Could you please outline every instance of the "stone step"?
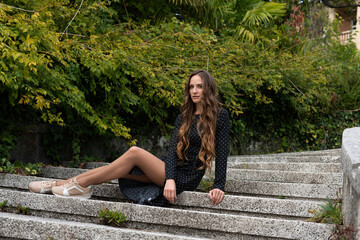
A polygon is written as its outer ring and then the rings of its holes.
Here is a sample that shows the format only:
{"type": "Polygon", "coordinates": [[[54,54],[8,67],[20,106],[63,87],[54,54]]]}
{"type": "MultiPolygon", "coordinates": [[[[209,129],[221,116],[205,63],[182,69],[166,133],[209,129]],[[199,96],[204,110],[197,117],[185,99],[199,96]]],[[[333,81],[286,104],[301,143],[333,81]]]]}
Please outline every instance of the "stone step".
{"type": "MultiPolygon", "coordinates": [[[[302,218],[307,218],[313,216],[307,211],[310,209],[318,209],[320,204],[323,204],[323,201],[300,199],[302,200],[292,199],[281,199],[278,197],[286,198],[284,191],[282,192],[275,192],[272,197],[255,197],[227,194],[222,203],[215,207],[213,207],[206,193],[196,192],[184,192],[178,196],[176,206],[183,207],[188,207],[206,210],[216,212],[220,211],[233,212],[231,213],[238,212],[246,213],[249,215],[253,214],[265,216],[284,216],[302,218]]],[[[13,188],[28,191],[27,188],[29,182],[39,180],[48,180],[47,178],[43,178],[27,176],[22,176],[7,174],[3,174],[3,176],[0,175],[0,186],[8,189],[13,188]]],[[[125,201],[126,199],[121,193],[117,185],[111,184],[102,184],[100,185],[94,186],[93,197],[96,198],[106,199],[119,201],[125,201]]],[[[335,199],[336,196],[329,195],[330,198],[335,199]]]]}
{"type": "MultiPolygon", "coordinates": [[[[254,239],[262,240],[279,239],[329,239],[333,225],[312,223],[303,220],[312,216],[309,210],[317,210],[327,197],[337,199],[337,191],[342,187],[342,171],[339,163],[340,149],[323,151],[245,156],[229,156],[226,195],[222,203],[215,207],[211,203],[206,192],[184,192],[178,196],[176,203],[167,208],[152,207],[128,203],[120,191],[117,185],[113,183],[94,186],[94,191],[92,199],[59,198],[49,194],[34,194],[27,190],[29,181],[55,179],[66,179],[82,173],[85,169],[72,169],[49,167],[44,169],[44,177],[24,176],[0,173],[0,201],[7,200],[10,204],[30,207],[32,216],[22,216],[6,213],[0,213],[0,225],[5,227],[0,229],[0,238],[13,239],[141,239],[254,239]],[[98,210],[105,208],[121,211],[129,218],[125,228],[117,228],[99,225],[98,210]],[[11,232],[12,228],[20,230],[11,232]],[[23,234],[27,230],[30,235],[23,234]],[[64,235],[72,232],[74,235],[64,235]],[[61,231],[56,229],[66,229],[61,231]]],[[[91,168],[102,166],[107,163],[87,163],[82,167],[91,168]]]]}
{"type": "Polygon", "coordinates": [[[341,151],[341,147],[337,149],[324,150],[310,151],[291,152],[279,153],[264,154],[258,155],[242,155],[245,156],[270,156],[268,157],[275,156],[280,156],[278,157],[287,156],[328,156],[340,156],[341,151]]]}
{"type": "Polygon", "coordinates": [[[266,238],[285,239],[327,239],[331,234],[331,230],[333,226],[326,224],[321,224],[295,220],[287,220],[245,216],[230,214],[213,213],[179,209],[154,207],[120,202],[113,202],[88,199],[62,198],[51,195],[40,194],[36,194],[28,192],[9,191],[4,190],[0,192],[0,201],[7,200],[8,204],[25,206],[30,208],[36,215],[41,216],[42,212],[46,216],[65,219],[70,218],[76,221],[79,215],[79,221],[86,222],[96,222],[98,211],[105,208],[121,211],[128,219],[127,227],[149,231],[167,232],[171,234],[175,233],[195,237],[202,237],[214,239],[262,239],[266,238]]]}
{"type": "Polygon", "coordinates": [[[319,210],[324,201],[288,199],[283,199],[267,197],[255,197],[227,194],[220,205],[214,207],[208,199],[207,193],[191,192],[184,192],[179,195],[177,200],[175,203],[177,207],[186,207],[200,211],[237,214],[267,217],[281,217],[289,219],[297,219],[310,218],[314,215],[308,211],[310,210],[319,210]]]}
{"type": "Polygon", "coordinates": [[[104,162],[85,162],[83,168],[86,169],[92,169],[107,165],[110,163],[104,162]]]}
{"type": "Polygon", "coordinates": [[[272,182],[295,183],[320,184],[335,184],[339,185],[342,184],[343,178],[343,173],[310,173],[306,172],[284,171],[258,170],[245,169],[228,169],[227,174],[227,179],[242,181],[241,180],[261,181],[272,182]]]}
{"type": "MultiPolygon", "coordinates": [[[[302,152],[278,153],[274,154],[254,155],[233,155],[228,157],[229,162],[237,161],[246,162],[268,162],[266,161],[273,162],[320,162],[327,163],[334,162],[339,163],[340,151],[342,149],[333,149],[331,150],[312,151],[302,152]]],[[[86,162],[83,167],[86,169],[96,168],[107,164],[109,163],[103,162],[86,162]]]]}
{"type": "MultiPolygon", "coordinates": [[[[204,211],[218,213],[241,214],[242,215],[268,217],[283,217],[289,219],[300,219],[309,218],[313,216],[308,210],[318,210],[321,204],[325,203],[322,201],[289,199],[284,199],[264,197],[252,197],[246,196],[226,195],[221,203],[215,207],[212,205],[207,193],[193,192],[186,191],[180,194],[172,207],[186,209],[192,209],[200,211],[204,211]]],[[[102,189],[94,189],[93,200],[97,197],[101,197],[101,199],[106,200],[126,201],[127,199],[120,193],[116,196],[103,194],[102,189]]],[[[19,194],[23,192],[18,193],[14,193],[15,190],[8,188],[0,188],[2,192],[1,194],[5,200],[7,195],[19,194]]]]}
{"type": "MultiPolygon", "coordinates": [[[[226,191],[238,194],[262,195],[279,196],[303,198],[325,199],[328,197],[335,200],[337,192],[342,185],[342,180],[339,174],[334,178],[330,173],[325,180],[331,180],[328,182],[320,180],[323,177],[327,175],[318,173],[318,174],[291,172],[281,173],[277,175],[273,172],[266,171],[262,176],[258,171],[257,178],[249,178],[249,180],[242,178],[237,174],[235,169],[229,169],[230,173],[225,188],[226,191]],[[293,179],[293,181],[283,182],[274,182],[275,177],[278,176],[289,179],[293,179]],[[309,176],[306,178],[300,179],[305,176],[309,176]],[[298,181],[294,181],[297,177],[298,181]]],[[[46,167],[43,173],[45,177],[54,178],[67,179],[86,171],[85,169],[49,167],[46,167]]]]}
{"type": "MultiPolygon", "coordinates": [[[[240,180],[242,181],[232,180],[227,180],[225,191],[232,194],[255,195],[265,196],[294,198],[325,199],[328,197],[331,199],[337,199],[337,193],[342,186],[337,184],[312,184],[290,183],[270,182],[254,181],[240,180]]],[[[47,179],[45,178],[39,178],[27,176],[21,176],[8,174],[0,175],[1,180],[0,185],[6,185],[6,187],[24,189],[28,189],[28,182],[40,179],[47,179]]],[[[95,196],[113,198],[118,198],[120,191],[117,184],[103,184],[95,186],[94,191],[95,196]]]]}
{"type": "Polygon", "coordinates": [[[273,162],[294,163],[339,163],[341,157],[337,156],[279,156],[275,155],[271,156],[265,155],[241,155],[239,156],[229,156],[228,158],[228,162],[273,162]]]}
{"type": "Polygon", "coordinates": [[[274,162],[276,163],[270,162],[228,162],[228,168],[241,169],[265,170],[282,171],[302,172],[313,173],[341,173],[342,169],[340,163],[288,163],[274,162]]]}
{"type": "MultiPolygon", "coordinates": [[[[298,162],[309,163],[340,163],[340,149],[336,149],[334,150],[317,151],[309,152],[282,153],[278,154],[254,155],[233,155],[228,157],[228,163],[247,162],[273,162],[294,163],[298,162]]],[[[84,169],[90,169],[100,167],[110,163],[104,162],[86,162],[83,166],[84,169]]]]}
{"type": "Polygon", "coordinates": [[[194,240],[207,239],[205,238],[193,238],[188,236],[154,232],[144,231],[133,229],[111,227],[97,224],[78,222],[32,216],[27,216],[8,213],[0,213],[0,237],[16,239],[96,239],[103,240],[124,239],[171,240],[173,239],[180,240],[185,240],[190,239],[194,240]]]}
{"type": "MultiPolygon", "coordinates": [[[[293,171],[287,172],[276,171],[278,172],[268,171],[254,170],[228,169],[228,178],[226,186],[226,191],[236,194],[261,195],[278,196],[294,198],[301,198],[324,199],[328,197],[331,199],[337,199],[337,193],[342,185],[342,175],[339,173],[301,173],[293,171]],[[239,172],[245,173],[242,176],[239,172]],[[245,175],[247,177],[241,177],[245,175]]],[[[50,178],[65,179],[73,177],[87,170],[82,169],[51,167],[46,167],[43,172],[43,176],[50,178]]],[[[116,180],[112,181],[116,183],[116,180]]]]}
{"type": "Polygon", "coordinates": [[[253,181],[244,181],[228,180],[225,189],[227,192],[254,195],[258,195],[262,196],[264,195],[271,196],[275,197],[275,196],[291,198],[318,199],[325,199],[328,197],[331,199],[337,199],[337,193],[343,185],[327,184],[312,184],[290,183],[265,182],[253,181]]]}
{"type": "MultiPolygon", "coordinates": [[[[321,184],[342,184],[342,173],[321,173],[309,172],[286,171],[264,170],[242,169],[228,169],[227,174],[227,179],[235,180],[242,181],[240,180],[259,181],[273,182],[296,183],[321,184]]],[[[42,176],[49,178],[67,179],[88,171],[87,169],[56,167],[46,166],[42,171],[42,176]]],[[[110,182],[114,183],[118,183],[117,179],[110,182]]]]}

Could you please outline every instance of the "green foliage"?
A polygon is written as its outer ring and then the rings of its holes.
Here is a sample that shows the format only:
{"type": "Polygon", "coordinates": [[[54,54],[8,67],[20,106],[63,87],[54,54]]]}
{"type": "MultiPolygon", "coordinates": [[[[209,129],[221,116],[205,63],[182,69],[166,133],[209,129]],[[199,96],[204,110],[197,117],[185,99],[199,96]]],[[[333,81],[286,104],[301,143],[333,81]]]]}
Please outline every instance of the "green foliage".
{"type": "Polygon", "coordinates": [[[4,158],[0,159],[0,172],[15,174],[30,175],[35,176],[40,175],[43,164],[41,163],[23,163],[18,161],[13,164],[8,160],[9,159],[4,158]]]}
{"type": "MultiPolygon", "coordinates": [[[[68,54],[72,44],[78,44],[75,42],[65,40],[63,45],[59,40],[59,35],[55,32],[57,28],[54,19],[56,19],[56,14],[60,14],[68,8],[58,4],[61,2],[54,2],[52,6],[49,6],[41,11],[24,12],[10,7],[4,6],[0,9],[1,35],[0,33],[0,49],[2,56],[2,62],[0,68],[0,80],[1,84],[0,91],[8,92],[10,105],[21,104],[30,106],[39,113],[44,121],[61,125],[65,124],[62,115],[62,110],[73,111],[77,114],[102,131],[109,129],[119,136],[129,137],[127,128],[116,118],[106,118],[100,117],[101,113],[97,113],[93,107],[86,100],[84,94],[74,82],[74,75],[68,72],[76,62],[68,54]],[[58,12],[54,10],[58,8],[58,12]]],[[[93,3],[84,13],[82,20],[86,20],[93,7],[99,11],[104,7],[106,7],[106,3],[93,3]]],[[[25,5],[39,9],[41,3],[30,2],[25,5]]],[[[83,26],[80,22],[75,29],[81,30],[83,26]]],[[[98,23],[95,19],[99,19],[98,16],[88,23],[98,23]]],[[[87,26],[86,31],[96,28],[94,26],[87,26]]]]}
{"type": "Polygon", "coordinates": [[[103,223],[107,225],[121,227],[123,227],[126,221],[126,219],[127,217],[120,212],[118,211],[112,211],[108,209],[101,209],[99,212],[98,216],[103,223]]]}
{"type": "Polygon", "coordinates": [[[2,158],[0,161],[0,172],[15,173],[15,167],[10,161],[5,158],[2,158]]]}
{"type": "MultiPolygon", "coordinates": [[[[76,166],[91,154],[86,150],[90,140],[103,136],[97,144],[108,145],[116,137],[123,137],[133,145],[137,142],[135,137],[169,135],[172,125],[181,105],[184,85],[189,73],[196,69],[208,69],[216,78],[221,104],[230,112],[232,124],[231,133],[231,154],[242,154],[252,152],[250,145],[260,152],[275,152],[326,149],[340,147],[342,130],[347,127],[359,126],[358,95],[360,83],[359,72],[359,55],[354,44],[343,45],[335,40],[336,28],[328,28],[326,38],[308,40],[309,35],[297,31],[296,24],[312,25],[305,21],[283,23],[284,4],[272,2],[252,1],[171,1],[159,0],[142,3],[131,1],[85,1],[78,13],[81,1],[9,1],[1,2],[0,15],[0,103],[0,122],[6,129],[0,133],[0,158],[9,159],[10,152],[14,149],[23,124],[38,124],[45,121],[51,130],[43,138],[46,152],[54,161],[73,160],[76,166]],[[250,32],[256,40],[251,42],[238,40],[239,26],[250,32]],[[64,156],[70,150],[72,156],[64,156]]],[[[105,160],[109,160],[121,152],[110,151],[105,160]]]]}
{"type": "Polygon", "coordinates": [[[20,162],[16,162],[15,164],[16,168],[20,169],[20,173],[27,175],[29,175],[36,176],[41,174],[41,172],[43,165],[42,163],[27,163],[25,164],[20,162]]]}
{"type": "Polygon", "coordinates": [[[321,223],[326,223],[342,225],[343,223],[343,216],[341,212],[341,198],[339,198],[333,203],[328,197],[327,200],[326,204],[320,205],[321,209],[317,211],[313,209],[314,216],[309,219],[309,221],[311,221],[321,223]]]}
{"type": "Polygon", "coordinates": [[[349,225],[343,225],[343,215],[341,211],[341,207],[342,201],[341,196],[339,191],[337,194],[337,198],[334,203],[328,198],[326,204],[320,205],[320,210],[308,210],[315,215],[307,221],[322,223],[334,224],[334,228],[332,232],[332,236],[328,239],[337,240],[344,240],[351,239],[352,234],[358,232],[353,226],[349,225]]]}
{"type": "Polygon", "coordinates": [[[286,12],[285,8],[286,4],[285,3],[271,2],[266,2],[259,0],[246,0],[226,1],[222,0],[210,1],[189,1],[169,0],[172,2],[180,5],[184,7],[179,15],[185,19],[192,19],[189,21],[194,21],[199,24],[207,26],[211,29],[217,31],[221,28],[226,27],[228,31],[245,41],[253,42],[262,37],[260,31],[266,26],[268,28],[275,18],[284,16],[286,12]]]}

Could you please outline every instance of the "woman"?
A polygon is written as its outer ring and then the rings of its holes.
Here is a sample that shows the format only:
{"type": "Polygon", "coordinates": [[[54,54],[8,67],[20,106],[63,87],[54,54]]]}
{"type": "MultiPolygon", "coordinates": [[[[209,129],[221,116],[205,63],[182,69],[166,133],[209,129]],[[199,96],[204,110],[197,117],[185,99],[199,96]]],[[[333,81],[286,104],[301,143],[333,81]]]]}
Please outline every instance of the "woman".
{"type": "Polygon", "coordinates": [[[123,193],[131,199],[142,204],[165,205],[167,201],[173,203],[179,193],[185,190],[192,191],[198,186],[206,170],[210,171],[212,161],[216,156],[215,167],[215,180],[213,188],[208,194],[214,206],[220,203],[224,196],[224,188],[226,180],[226,170],[229,134],[229,117],[227,111],[219,107],[216,97],[216,87],[214,79],[207,71],[197,70],[191,74],[185,86],[184,99],[182,107],[182,113],[177,117],[170,143],[168,154],[164,160],[160,159],[148,152],[138,147],[132,147],[125,153],[109,165],[94,169],[67,180],[59,181],[38,181],[29,183],[29,190],[38,193],[51,192],[57,196],[90,198],[92,191],[91,185],[100,184],[118,178],[120,187],[123,193]]]}

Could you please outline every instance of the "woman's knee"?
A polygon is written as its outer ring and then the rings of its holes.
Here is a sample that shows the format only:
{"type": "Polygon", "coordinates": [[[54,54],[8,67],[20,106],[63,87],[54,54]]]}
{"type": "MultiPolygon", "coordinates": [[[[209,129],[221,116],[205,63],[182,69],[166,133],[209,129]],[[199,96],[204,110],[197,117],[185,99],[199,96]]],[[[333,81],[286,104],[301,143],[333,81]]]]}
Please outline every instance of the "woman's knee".
{"type": "Polygon", "coordinates": [[[144,150],[143,149],[136,146],[132,146],[128,151],[127,154],[128,154],[128,158],[133,161],[137,161],[141,155],[141,154],[144,150]]]}
{"type": "Polygon", "coordinates": [[[136,146],[131,146],[133,147],[130,147],[128,151],[130,154],[134,154],[135,155],[140,153],[143,149],[140,148],[136,146]]]}

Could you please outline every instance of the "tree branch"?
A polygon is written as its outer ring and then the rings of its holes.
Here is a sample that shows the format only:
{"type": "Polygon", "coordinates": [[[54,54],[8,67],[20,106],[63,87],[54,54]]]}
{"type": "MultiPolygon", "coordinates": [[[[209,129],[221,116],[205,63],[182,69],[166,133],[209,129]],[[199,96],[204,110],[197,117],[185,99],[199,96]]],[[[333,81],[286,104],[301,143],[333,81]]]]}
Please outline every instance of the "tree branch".
{"type": "Polygon", "coordinates": [[[330,8],[340,8],[355,7],[359,7],[360,5],[360,4],[343,5],[341,5],[337,6],[330,3],[329,2],[328,0],[323,0],[323,3],[330,8]]]}
{"type": "Polygon", "coordinates": [[[1,5],[6,6],[12,8],[23,11],[28,12],[36,12],[33,10],[29,10],[16,7],[8,5],[1,3],[0,4],[1,5]]]}
{"type": "Polygon", "coordinates": [[[69,23],[61,35],[59,39],[60,40],[65,33],[72,22],[73,21],[80,10],[81,7],[84,1],[85,0],[82,0],[82,1],[74,16],[69,23]]]}

